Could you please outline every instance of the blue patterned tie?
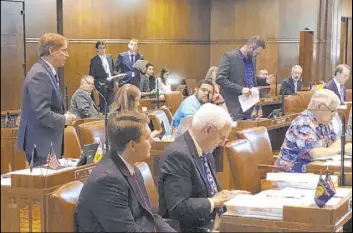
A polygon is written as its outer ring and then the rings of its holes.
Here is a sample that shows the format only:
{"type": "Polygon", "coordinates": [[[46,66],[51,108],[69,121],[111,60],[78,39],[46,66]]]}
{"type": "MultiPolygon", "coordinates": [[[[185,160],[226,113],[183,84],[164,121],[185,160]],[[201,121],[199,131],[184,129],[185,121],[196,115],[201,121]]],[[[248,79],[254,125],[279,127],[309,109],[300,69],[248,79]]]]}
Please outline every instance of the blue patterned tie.
{"type": "MultiPolygon", "coordinates": [[[[208,188],[212,196],[214,196],[218,191],[218,189],[215,180],[213,176],[210,168],[208,162],[207,158],[207,154],[203,153],[203,154],[201,157],[202,164],[204,171],[205,175],[207,178],[207,182],[208,188]]],[[[223,213],[223,209],[221,208],[215,208],[216,212],[220,215],[223,213]]]]}

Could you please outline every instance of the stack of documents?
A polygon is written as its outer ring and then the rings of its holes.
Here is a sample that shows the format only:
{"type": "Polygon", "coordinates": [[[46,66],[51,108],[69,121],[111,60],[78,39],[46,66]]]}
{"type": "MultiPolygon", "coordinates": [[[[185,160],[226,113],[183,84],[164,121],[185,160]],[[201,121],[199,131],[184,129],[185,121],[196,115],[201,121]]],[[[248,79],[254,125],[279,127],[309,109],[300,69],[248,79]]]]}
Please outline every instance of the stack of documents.
{"type": "Polygon", "coordinates": [[[246,217],[268,219],[272,219],[279,220],[283,219],[283,206],[296,206],[305,207],[311,204],[314,197],[315,191],[313,190],[303,190],[290,188],[286,188],[281,190],[269,190],[261,192],[255,195],[239,195],[233,198],[229,201],[225,203],[227,210],[227,215],[233,215],[235,216],[246,217]]]}
{"type": "MultiPolygon", "coordinates": [[[[318,175],[311,173],[283,173],[279,172],[281,173],[267,173],[266,179],[267,181],[271,181],[275,187],[282,188],[289,187],[303,189],[316,189],[319,179],[319,175],[318,175]]],[[[338,186],[338,177],[334,175],[331,175],[331,178],[335,186],[338,186]]]]}

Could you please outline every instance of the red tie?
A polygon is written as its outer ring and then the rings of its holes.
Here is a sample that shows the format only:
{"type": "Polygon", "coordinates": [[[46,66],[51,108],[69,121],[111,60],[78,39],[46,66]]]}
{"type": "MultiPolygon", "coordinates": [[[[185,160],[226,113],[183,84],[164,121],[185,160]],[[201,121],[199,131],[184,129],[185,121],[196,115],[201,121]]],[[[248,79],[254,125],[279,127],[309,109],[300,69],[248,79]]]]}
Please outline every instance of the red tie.
{"type": "MultiPolygon", "coordinates": [[[[143,198],[145,205],[147,209],[151,209],[150,208],[148,204],[147,201],[144,196],[140,189],[136,174],[134,172],[133,177],[135,182],[141,195],[143,198]]],[[[157,233],[155,226],[154,228],[154,232],[157,233]]]]}

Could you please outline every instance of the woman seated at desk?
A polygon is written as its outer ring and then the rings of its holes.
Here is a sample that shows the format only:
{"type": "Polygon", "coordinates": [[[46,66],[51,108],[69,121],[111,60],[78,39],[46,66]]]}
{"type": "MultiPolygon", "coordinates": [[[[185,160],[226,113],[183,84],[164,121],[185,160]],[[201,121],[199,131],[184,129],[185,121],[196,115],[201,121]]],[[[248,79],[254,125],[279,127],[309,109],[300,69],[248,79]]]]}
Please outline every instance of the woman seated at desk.
{"type": "Polygon", "coordinates": [[[119,88],[119,89],[116,94],[115,99],[111,106],[110,112],[108,113],[117,112],[139,111],[138,110],[139,104],[139,102],[141,98],[141,93],[139,89],[134,85],[130,84],[126,84],[119,88]]]}
{"type": "Polygon", "coordinates": [[[158,88],[159,92],[159,96],[163,98],[164,98],[164,93],[167,92],[171,92],[171,87],[168,83],[168,77],[170,73],[166,68],[162,68],[160,78],[159,76],[156,80],[156,88],[158,88]]]}
{"type": "MultiPolygon", "coordinates": [[[[119,89],[116,94],[114,102],[112,103],[111,108],[109,112],[109,114],[115,112],[123,112],[136,111],[137,113],[139,106],[139,102],[141,98],[141,93],[139,89],[134,85],[130,84],[126,84],[119,88],[119,89]]],[[[151,134],[151,138],[157,137],[160,133],[161,132],[154,130],[151,134]]]]}
{"type": "MultiPolygon", "coordinates": [[[[331,156],[339,154],[341,150],[341,142],[334,131],[331,123],[334,115],[336,114],[340,101],[336,94],[331,91],[326,89],[317,90],[312,97],[307,109],[300,113],[292,123],[287,132],[278,158],[275,165],[280,167],[282,171],[289,172],[306,172],[306,165],[317,158],[331,156]]],[[[352,145],[353,144],[349,143],[345,146],[345,151],[351,151],[352,145]]]]}

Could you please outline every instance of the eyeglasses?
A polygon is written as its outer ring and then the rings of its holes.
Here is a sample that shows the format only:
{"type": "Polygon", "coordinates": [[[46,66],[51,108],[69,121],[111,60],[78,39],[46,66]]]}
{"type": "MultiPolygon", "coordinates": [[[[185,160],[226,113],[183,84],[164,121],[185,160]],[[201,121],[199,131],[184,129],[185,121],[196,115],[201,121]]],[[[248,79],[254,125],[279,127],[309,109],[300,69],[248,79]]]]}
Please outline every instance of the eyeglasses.
{"type": "Polygon", "coordinates": [[[200,88],[201,91],[205,93],[206,92],[209,94],[213,93],[213,91],[206,88],[200,88]]]}
{"type": "Polygon", "coordinates": [[[330,111],[332,116],[334,116],[336,113],[337,112],[333,110],[326,105],[324,104],[320,104],[326,107],[328,109],[326,110],[321,110],[313,109],[309,109],[307,110],[317,111],[321,111],[325,112],[326,111],[330,111]]]}
{"type": "Polygon", "coordinates": [[[220,139],[221,137],[222,143],[221,145],[223,146],[227,143],[228,139],[227,137],[222,135],[218,129],[213,125],[211,124],[212,127],[216,130],[219,135],[220,139]]]}

